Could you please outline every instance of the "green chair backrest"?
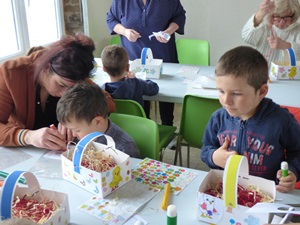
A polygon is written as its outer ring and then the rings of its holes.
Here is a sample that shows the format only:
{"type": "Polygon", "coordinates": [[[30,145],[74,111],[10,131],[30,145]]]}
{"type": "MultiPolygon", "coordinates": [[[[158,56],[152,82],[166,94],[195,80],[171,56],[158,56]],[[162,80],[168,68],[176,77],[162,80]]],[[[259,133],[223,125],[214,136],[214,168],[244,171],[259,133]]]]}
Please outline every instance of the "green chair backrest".
{"type": "Polygon", "coordinates": [[[116,44],[116,45],[120,45],[121,44],[121,40],[120,35],[116,35],[112,36],[109,42],[109,45],[116,44]]]}
{"type": "Polygon", "coordinates": [[[142,159],[148,157],[156,160],[160,160],[160,150],[158,146],[159,140],[158,126],[155,122],[149,119],[141,117],[131,115],[115,113],[111,113],[109,117],[111,120],[132,137],[140,151],[141,157],[142,159]]]}
{"type": "Polygon", "coordinates": [[[186,95],[183,102],[179,133],[188,144],[193,147],[202,148],[202,143],[203,135],[207,124],[213,112],[222,107],[218,99],[215,99],[197,96],[191,95],[186,95]]]}
{"type": "Polygon", "coordinates": [[[176,41],[176,45],[178,57],[178,60],[180,64],[188,64],[192,65],[209,66],[210,64],[210,49],[209,42],[206,40],[186,39],[177,39],[176,41]]]}
{"type": "Polygon", "coordinates": [[[115,105],[116,107],[115,112],[118,113],[133,115],[142,117],[146,118],[146,115],[143,107],[137,102],[133,100],[127,99],[114,99],[115,105]]]}

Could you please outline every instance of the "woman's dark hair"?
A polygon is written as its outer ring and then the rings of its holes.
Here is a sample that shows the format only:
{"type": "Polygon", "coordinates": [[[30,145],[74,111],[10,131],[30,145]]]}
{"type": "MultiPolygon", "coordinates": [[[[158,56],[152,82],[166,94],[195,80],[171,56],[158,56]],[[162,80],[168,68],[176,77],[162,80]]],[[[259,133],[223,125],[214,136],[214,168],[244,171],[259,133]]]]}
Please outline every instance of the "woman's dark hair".
{"type": "Polygon", "coordinates": [[[73,81],[82,81],[87,78],[92,76],[92,72],[94,68],[95,63],[93,53],[95,49],[94,43],[92,39],[84,35],[67,35],[62,37],[59,41],[55,42],[45,49],[44,53],[37,60],[37,64],[35,72],[35,80],[38,80],[39,76],[41,75],[42,71],[49,70],[50,73],[53,72],[60,76],[73,81]]]}

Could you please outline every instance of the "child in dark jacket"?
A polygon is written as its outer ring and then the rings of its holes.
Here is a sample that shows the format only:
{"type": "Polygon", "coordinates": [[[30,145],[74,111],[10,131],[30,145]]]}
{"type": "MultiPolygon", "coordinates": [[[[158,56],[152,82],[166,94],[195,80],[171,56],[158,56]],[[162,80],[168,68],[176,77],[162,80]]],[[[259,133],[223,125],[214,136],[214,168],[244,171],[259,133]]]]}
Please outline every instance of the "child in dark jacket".
{"type": "MultiPolygon", "coordinates": [[[[56,111],[58,120],[65,127],[72,131],[73,136],[79,140],[81,139],[90,133],[97,132],[101,132],[113,138],[116,148],[132,157],[138,158],[140,157],[140,153],[133,139],[124,131],[110,120],[108,116],[108,109],[105,96],[100,87],[96,84],[78,83],[68,89],[58,102],[56,111]]],[[[106,139],[102,136],[95,140],[100,143],[107,144],[106,139]]]]}
{"type": "Polygon", "coordinates": [[[246,156],[248,158],[250,175],[254,175],[279,182],[277,188],[278,191],[283,192],[291,191],[300,177],[300,127],[294,116],[274,102],[270,99],[266,98],[268,91],[268,64],[263,55],[253,48],[241,46],[233,49],[225,53],[220,59],[216,66],[215,72],[217,87],[219,91],[219,100],[223,107],[215,112],[213,114],[207,125],[203,140],[203,146],[201,149],[201,158],[210,168],[224,168],[227,160],[230,155],[237,154],[246,156]],[[280,168],[281,161],[287,161],[289,165],[288,177],[283,177],[280,168]]]}
{"type": "Polygon", "coordinates": [[[150,80],[143,80],[135,77],[133,73],[129,72],[129,58],[126,50],[122,47],[115,45],[108,45],[102,52],[101,57],[104,71],[107,72],[110,77],[111,82],[103,84],[102,88],[106,90],[115,99],[129,99],[134,100],[144,106],[143,95],[147,95],[150,96],[158,94],[159,89],[158,85],[154,82],[150,80]]]}

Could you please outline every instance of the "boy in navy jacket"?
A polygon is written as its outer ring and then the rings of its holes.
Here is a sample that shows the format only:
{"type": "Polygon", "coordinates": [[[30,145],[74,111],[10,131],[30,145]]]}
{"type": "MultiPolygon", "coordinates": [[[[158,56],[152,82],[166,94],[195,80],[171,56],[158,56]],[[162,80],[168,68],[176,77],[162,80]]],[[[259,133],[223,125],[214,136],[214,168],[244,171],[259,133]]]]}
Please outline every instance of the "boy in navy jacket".
{"type": "Polygon", "coordinates": [[[248,158],[250,175],[258,176],[278,182],[277,190],[283,192],[287,192],[293,189],[296,183],[300,178],[300,127],[294,116],[271,100],[265,97],[268,92],[268,64],[264,57],[256,50],[250,47],[241,46],[233,49],[227,52],[222,56],[217,64],[215,72],[217,87],[219,91],[219,100],[223,107],[215,112],[208,123],[203,139],[203,146],[201,150],[201,159],[211,168],[224,168],[226,161],[230,155],[235,154],[243,155],[248,158]],[[283,177],[280,168],[281,161],[287,161],[289,165],[288,177],[283,177]]]}
{"type": "Polygon", "coordinates": [[[143,95],[151,96],[157,94],[159,90],[158,85],[154,82],[150,80],[144,80],[136,78],[134,74],[129,72],[129,58],[126,50],[122,47],[115,45],[108,45],[102,52],[101,57],[103,66],[103,70],[107,72],[110,77],[111,82],[106,83],[101,87],[105,90],[115,99],[129,99],[134,100],[141,104],[141,106],[144,106],[143,95]]]}

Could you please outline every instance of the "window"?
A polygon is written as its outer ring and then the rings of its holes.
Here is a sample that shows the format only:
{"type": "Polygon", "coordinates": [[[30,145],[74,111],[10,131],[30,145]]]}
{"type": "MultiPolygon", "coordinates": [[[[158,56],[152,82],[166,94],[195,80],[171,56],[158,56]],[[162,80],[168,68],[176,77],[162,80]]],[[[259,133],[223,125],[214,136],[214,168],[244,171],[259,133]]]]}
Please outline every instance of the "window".
{"type": "Polygon", "coordinates": [[[57,40],[62,36],[64,28],[63,24],[63,11],[62,0],[0,0],[0,31],[1,35],[0,38],[0,63],[8,59],[24,55],[32,47],[41,45],[45,46],[57,40]]]}

